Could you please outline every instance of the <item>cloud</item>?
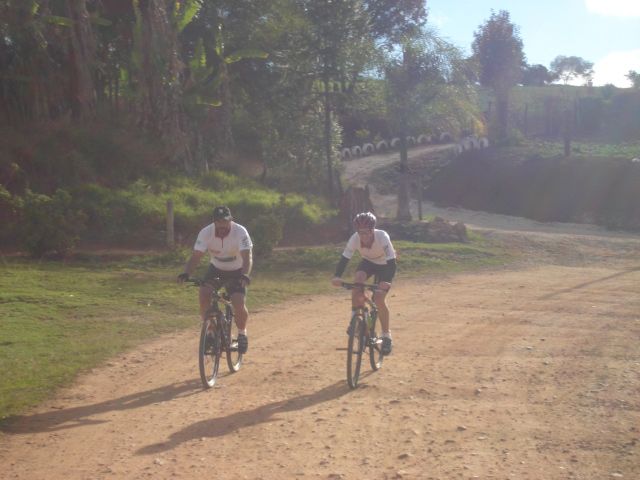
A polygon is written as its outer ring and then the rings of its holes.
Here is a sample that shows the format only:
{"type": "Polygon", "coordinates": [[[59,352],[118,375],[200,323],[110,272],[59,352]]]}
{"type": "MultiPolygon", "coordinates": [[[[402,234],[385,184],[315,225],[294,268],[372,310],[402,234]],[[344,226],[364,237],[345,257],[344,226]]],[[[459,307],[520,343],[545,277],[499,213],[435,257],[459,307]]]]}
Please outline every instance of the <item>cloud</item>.
{"type": "Polygon", "coordinates": [[[640,0],[585,0],[585,5],[588,11],[592,13],[605,16],[624,17],[640,17],[640,0]]]}
{"type": "Polygon", "coordinates": [[[434,25],[439,29],[440,29],[444,26],[449,23],[449,18],[445,15],[441,13],[432,13],[430,10],[428,19],[430,23],[434,25]]]}
{"type": "Polygon", "coordinates": [[[611,83],[619,87],[630,87],[632,82],[624,76],[631,70],[640,71],[640,48],[634,50],[613,52],[594,63],[594,76],[593,81],[594,85],[599,86],[611,83]]]}

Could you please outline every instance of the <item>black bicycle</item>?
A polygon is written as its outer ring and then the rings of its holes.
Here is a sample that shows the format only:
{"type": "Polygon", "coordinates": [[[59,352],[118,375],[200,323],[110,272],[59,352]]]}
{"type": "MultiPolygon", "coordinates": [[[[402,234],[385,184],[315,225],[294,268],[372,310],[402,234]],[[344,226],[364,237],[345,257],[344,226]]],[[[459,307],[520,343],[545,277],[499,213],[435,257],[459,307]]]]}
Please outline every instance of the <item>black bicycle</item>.
{"type": "Polygon", "coordinates": [[[207,311],[201,329],[199,347],[199,370],[202,383],[205,388],[210,388],[215,385],[218,374],[221,356],[225,351],[228,367],[231,373],[237,372],[241,367],[243,355],[238,349],[237,336],[237,327],[234,322],[232,306],[229,295],[220,291],[222,285],[219,279],[206,281],[194,279],[189,281],[198,286],[208,286],[213,288],[211,305],[207,311]],[[222,310],[220,304],[224,306],[222,310]]]}
{"type": "MultiPolygon", "coordinates": [[[[384,357],[382,353],[382,338],[377,336],[375,331],[378,312],[375,304],[369,296],[365,295],[365,305],[361,307],[356,308],[353,312],[348,329],[347,368],[347,381],[349,386],[353,389],[357,387],[361,369],[362,359],[365,350],[368,350],[370,363],[373,370],[376,371],[381,368],[384,357]]],[[[342,287],[348,290],[359,289],[366,290],[374,292],[378,289],[378,285],[373,285],[343,282],[342,287]]]]}

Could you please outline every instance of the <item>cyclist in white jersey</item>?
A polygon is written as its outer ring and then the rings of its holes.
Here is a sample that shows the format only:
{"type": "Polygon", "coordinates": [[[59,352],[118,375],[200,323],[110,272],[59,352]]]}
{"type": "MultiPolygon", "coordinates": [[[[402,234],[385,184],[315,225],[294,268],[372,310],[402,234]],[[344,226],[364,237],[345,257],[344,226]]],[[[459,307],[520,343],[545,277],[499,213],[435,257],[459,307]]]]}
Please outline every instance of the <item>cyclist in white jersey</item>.
{"type": "MultiPolygon", "coordinates": [[[[390,316],[388,307],[386,303],[386,296],[389,290],[396,271],[396,254],[387,231],[375,229],[376,221],[375,215],[370,212],[364,212],[357,215],[354,219],[354,225],[356,232],[350,237],[339,261],[332,282],[333,286],[341,286],[342,282],[341,276],[354,253],[358,251],[362,259],[356,270],[354,283],[363,283],[373,275],[378,281],[378,288],[373,298],[378,310],[381,323],[383,340],[381,352],[386,356],[392,352],[392,341],[390,329],[390,316]]],[[[352,292],[352,307],[356,308],[364,305],[364,291],[355,288],[352,292]]]]}
{"type": "MultiPolygon", "coordinates": [[[[247,330],[248,312],[245,301],[247,288],[250,282],[250,275],[252,268],[252,241],[245,227],[234,222],[229,208],[224,205],[214,208],[213,223],[203,228],[200,232],[195,243],[192,254],[185,266],[184,271],[178,277],[179,284],[186,281],[197,267],[205,253],[209,252],[210,262],[209,268],[205,276],[205,280],[220,278],[232,302],[235,320],[239,331],[238,340],[238,349],[240,353],[246,353],[248,347],[247,330]]],[[[212,288],[203,284],[200,288],[199,299],[201,316],[203,320],[206,312],[210,305],[212,294],[212,288]]]]}

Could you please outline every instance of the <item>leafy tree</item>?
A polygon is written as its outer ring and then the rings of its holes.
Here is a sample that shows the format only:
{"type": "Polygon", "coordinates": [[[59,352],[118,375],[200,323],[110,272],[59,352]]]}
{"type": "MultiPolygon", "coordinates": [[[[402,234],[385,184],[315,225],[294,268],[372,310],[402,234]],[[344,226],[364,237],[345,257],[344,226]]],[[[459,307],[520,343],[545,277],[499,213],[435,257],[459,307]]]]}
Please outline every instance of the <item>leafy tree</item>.
{"type": "Polygon", "coordinates": [[[507,128],[509,95],[510,89],[520,81],[522,73],[521,66],[524,62],[523,44],[519,34],[519,29],[511,22],[509,12],[502,10],[497,13],[492,11],[490,18],[474,33],[474,40],[472,44],[473,55],[479,69],[479,79],[481,84],[492,89],[496,97],[498,136],[501,140],[506,137],[507,128]]]}
{"type": "Polygon", "coordinates": [[[232,129],[234,103],[232,93],[232,86],[235,80],[231,65],[244,60],[268,58],[268,54],[264,50],[251,47],[253,35],[251,31],[259,22],[259,16],[269,12],[262,1],[237,0],[233,1],[218,0],[203,2],[197,0],[198,10],[192,22],[185,25],[185,30],[182,36],[184,55],[188,61],[187,87],[185,91],[185,101],[192,106],[200,106],[204,109],[205,125],[213,128],[218,153],[228,153],[236,147],[232,129]]]}
{"type": "Polygon", "coordinates": [[[625,75],[632,83],[632,87],[636,89],[640,89],[640,73],[637,73],[639,72],[633,70],[629,70],[629,72],[625,75]]]}
{"type": "Polygon", "coordinates": [[[368,51],[371,39],[369,30],[368,17],[361,0],[307,0],[301,2],[309,27],[305,46],[315,61],[311,65],[313,69],[311,73],[316,80],[315,91],[321,95],[324,114],[324,129],[325,140],[324,151],[326,156],[328,192],[332,199],[335,186],[333,165],[331,116],[336,95],[349,80],[354,81],[353,76],[359,74],[366,62],[359,56],[359,52],[368,51]]]}
{"type": "Polygon", "coordinates": [[[526,64],[523,68],[522,85],[527,86],[543,86],[552,83],[556,78],[554,74],[541,64],[531,65],[526,64]]]}
{"type": "Polygon", "coordinates": [[[550,67],[556,76],[566,85],[567,83],[575,78],[582,77],[587,84],[592,80],[593,72],[593,63],[587,61],[580,57],[574,56],[565,56],[559,55],[551,62],[550,67]]]}
{"type": "Polygon", "coordinates": [[[372,35],[377,39],[386,39],[391,42],[396,42],[400,41],[407,36],[418,31],[426,23],[427,13],[424,0],[365,0],[364,3],[366,11],[370,17],[372,35]]]}
{"type": "MultiPolygon", "coordinates": [[[[398,220],[410,220],[409,197],[410,176],[406,138],[409,132],[423,129],[436,115],[443,112],[437,105],[448,104],[453,105],[462,103],[473,96],[473,91],[467,71],[467,63],[463,58],[459,50],[439,37],[434,30],[423,30],[421,35],[408,39],[403,46],[401,55],[390,55],[385,66],[385,77],[387,81],[387,111],[390,121],[398,127],[396,133],[400,139],[400,182],[398,190],[398,205],[397,216],[398,220]]],[[[473,109],[466,105],[461,112],[448,111],[445,115],[455,117],[472,116],[473,109]]]]}

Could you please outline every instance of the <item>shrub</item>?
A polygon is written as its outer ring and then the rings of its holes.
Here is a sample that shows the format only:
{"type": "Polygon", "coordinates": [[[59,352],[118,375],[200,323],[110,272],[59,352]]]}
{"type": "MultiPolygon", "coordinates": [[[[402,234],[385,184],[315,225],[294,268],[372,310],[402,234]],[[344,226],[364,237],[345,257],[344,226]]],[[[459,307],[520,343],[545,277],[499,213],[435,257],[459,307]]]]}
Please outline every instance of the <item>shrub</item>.
{"type": "Polygon", "coordinates": [[[4,244],[11,243],[16,222],[17,217],[22,207],[18,197],[14,197],[4,186],[0,185],[0,225],[4,225],[0,232],[0,243],[4,244]]]}
{"type": "Polygon", "coordinates": [[[278,212],[273,211],[265,215],[262,215],[248,222],[247,227],[254,243],[253,252],[258,256],[264,256],[268,255],[283,237],[284,218],[278,212]]]}
{"type": "Polygon", "coordinates": [[[59,189],[50,197],[46,195],[33,193],[29,190],[25,191],[20,229],[20,238],[24,246],[32,256],[39,257],[49,253],[66,254],[74,248],[79,236],[85,228],[86,217],[83,212],[73,209],[71,196],[65,190],[59,189]]]}

